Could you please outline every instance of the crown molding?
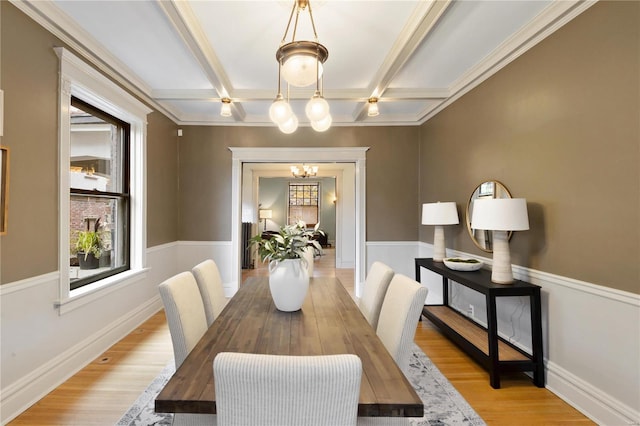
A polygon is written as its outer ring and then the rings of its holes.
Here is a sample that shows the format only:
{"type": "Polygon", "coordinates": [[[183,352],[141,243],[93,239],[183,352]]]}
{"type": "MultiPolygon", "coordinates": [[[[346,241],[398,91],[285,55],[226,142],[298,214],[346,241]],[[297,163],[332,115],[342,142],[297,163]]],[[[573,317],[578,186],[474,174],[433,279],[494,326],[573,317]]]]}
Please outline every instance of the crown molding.
{"type": "Polygon", "coordinates": [[[565,0],[563,1],[554,1],[547,7],[529,24],[504,42],[482,61],[468,71],[449,88],[450,97],[423,117],[420,121],[421,125],[468,92],[483,82],[570,21],[596,3],[599,0],[565,0]]]}

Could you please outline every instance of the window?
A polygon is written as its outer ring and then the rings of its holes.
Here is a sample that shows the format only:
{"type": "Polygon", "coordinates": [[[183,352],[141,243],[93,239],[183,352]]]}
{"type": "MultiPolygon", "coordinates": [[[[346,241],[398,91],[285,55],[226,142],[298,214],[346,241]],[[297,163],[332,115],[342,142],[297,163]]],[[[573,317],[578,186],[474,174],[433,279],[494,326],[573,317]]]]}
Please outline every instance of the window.
{"type": "Polygon", "coordinates": [[[59,108],[59,297],[56,303],[61,315],[100,298],[110,292],[144,278],[146,257],[145,192],[146,116],[152,111],[134,97],[66,49],[57,47],[53,48],[60,59],[59,108]],[[89,260],[89,256],[77,255],[79,237],[85,237],[99,245],[100,257],[92,269],[82,269],[74,262],[89,260]]]}
{"type": "Polygon", "coordinates": [[[295,183],[291,182],[289,185],[289,224],[294,224],[300,220],[304,221],[308,226],[313,226],[318,223],[319,205],[319,183],[295,183]]]}
{"type": "Polygon", "coordinates": [[[70,151],[69,174],[70,199],[69,228],[71,233],[69,250],[70,268],[70,289],[72,290],[129,269],[129,239],[127,230],[129,229],[129,143],[130,125],[72,96],[70,112],[70,151]]]}

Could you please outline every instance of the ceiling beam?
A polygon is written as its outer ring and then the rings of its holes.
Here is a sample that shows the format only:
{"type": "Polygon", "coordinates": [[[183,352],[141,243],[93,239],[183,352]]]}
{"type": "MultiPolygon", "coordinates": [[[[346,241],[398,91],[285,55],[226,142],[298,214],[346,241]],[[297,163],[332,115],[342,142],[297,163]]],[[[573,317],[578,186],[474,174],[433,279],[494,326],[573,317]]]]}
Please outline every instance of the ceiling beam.
{"type": "MultiPolygon", "coordinates": [[[[392,80],[431,31],[453,0],[434,0],[429,2],[419,2],[411,17],[396,40],[393,46],[373,80],[369,88],[369,95],[367,99],[372,97],[380,98],[388,88],[392,80]]],[[[354,113],[354,121],[362,121],[367,117],[368,105],[365,101],[354,113]]]]}
{"type": "MultiPolygon", "coordinates": [[[[205,74],[217,93],[217,100],[226,97],[236,101],[231,95],[233,91],[232,85],[210,43],[197,18],[188,3],[184,1],[170,0],[172,1],[157,1],[156,3],[164,13],[175,30],[199,64],[205,74]]],[[[246,116],[246,114],[241,104],[232,101],[232,114],[235,120],[243,121],[246,116]]]]}

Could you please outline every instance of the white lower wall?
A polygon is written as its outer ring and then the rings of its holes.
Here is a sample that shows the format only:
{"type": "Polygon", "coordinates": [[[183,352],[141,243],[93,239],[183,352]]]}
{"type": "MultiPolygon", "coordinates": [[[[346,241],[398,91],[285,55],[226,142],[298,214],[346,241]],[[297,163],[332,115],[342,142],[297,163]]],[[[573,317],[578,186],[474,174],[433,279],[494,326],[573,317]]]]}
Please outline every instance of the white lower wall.
{"type": "Polygon", "coordinates": [[[237,276],[232,273],[232,251],[233,247],[231,242],[191,241],[180,241],[177,246],[179,246],[177,263],[178,271],[182,271],[191,270],[194,266],[203,261],[208,259],[212,259],[218,267],[220,272],[226,296],[231,298],[238,289],[240,283],[233,281],[232,277],[237,276]]]}
{"type": "MultiPolygon", "coordinates": [[[[515,278],[541,286],[544,355],[545,359],[546,387],[600,425],[640,424],[640,296],[595,284],[521,267],[513,266],[515,278]]],[[[531,348],[530,316],[527,298],[511,297],[505,299],[498,305],[499,329],[501,335],[526,351],[531,348]]],[[[487,324],[484,298],[471,290],[456,285],[450,295],[450,303],[463,313],[470,304],[474,305],[476,322],[487,324]]],[[[422,280],[431,290],[442,286],[441,277],[423,268],[421,274],[422,280]]],[[[433,252],[432,244],[419,243],[415,257],[431,257],[433,252]]],[[[451,250],[447,250],[449,256],[474,257],[480,259],[491,265],[491,259],[451,250]]],[[[441,297],[432,303],[441,302],[441,297]]]]}
{"type": "MultiPolygon", "coordinates": [[[[204,259],[211,258],[218,263],[228,297],[235,292],[238,283],[232,283],[231,242],[177,242],[147,249],[148,269],[143,278],[132,282],[98,300],[60,316],[54,306],[57,296],[58,272],[0,286],[1,337],[0,360],[0,422],[6,423],[98,356],[162,307],[156,286],[171,275],[191,268],[204,259]]],[[[547,388],[601,425],[640,424],[640,296],[593,284],[514,266],[515,277],[541,286],[543,298],[542,311],[547,388]]],[[[383,261],[399,273],[414,277],[414,257],[432,257],[432,245],[418,242],[368,242],[367,247],[367,271],[373,260],[383,261]]],[[[511,298],[501,308],[501,333],[526,350],[530,347],[526,305],[520,298],[511,298]]],[[[484,302],[465,292],[452,292],[453,301],[462,310],[470,303],[475,304],[477,321],[482,322],[484,302]]],[[[431,289],[426,303],[437,303],[441,279],[435,274],[430,275],[422,269],[422,283],[431,289]]],[[[449,255],[470,256],[464,253],[450,251],[449,255]]]]}
{"type": "Polygon", "coordinates": [[[2,340],[0,351],[0,423],[5,424],[62,383],[137,327],[162,307],[157,287],[159,283],[176,272],[177,243],[150,248],[147,252],[148,271],[101,298],[62,315],[55,306],[58,296],[59,274],[55,272],[0,286],[0,333],[2,340]]]}

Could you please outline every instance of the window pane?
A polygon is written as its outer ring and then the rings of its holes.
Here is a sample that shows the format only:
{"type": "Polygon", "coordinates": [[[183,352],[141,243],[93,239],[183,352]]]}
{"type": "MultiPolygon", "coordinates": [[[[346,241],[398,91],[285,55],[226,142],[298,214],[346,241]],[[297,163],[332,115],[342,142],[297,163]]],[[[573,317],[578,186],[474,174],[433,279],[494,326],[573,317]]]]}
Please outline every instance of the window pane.
{"type": "Polygon", "coordinates": [[[69,249],[71,284],[71,289],[76,288],[75,282],[81,283],[85,278],[100,276],[128,266],[127,238],[123,228],[126,222],[127,200],[122,198],[107,198],[101,197],[72,195],[70,199],[70,245],[69,249]]]}
{"type": "Polygon", "coordinates": [[[307,184],[289,183],[289,223],[292,224],[300,220],[304,221],[308,225],[315,225],[318,221],[318,191],[319,183],[307,184]]]}
{"type": "Polygon", "coordinates": [[[69,174],[70,190],[70,244],[69,248],[70,270],[70,289],[74,289],[129,269],[129,176],[128,169],[130,125],[72,96],[70,142],[69,174]]]}
{"type": "Polygon", "coordinates": [[[120,193],[124,192],[123,162],[121,156],[123,139],[122,135],[123,129],[115,120],[104,119],[85,111],[86,107],[75,101],[71,109],[70,166],[70,188],[75,189],[94,190],[120,193]]]}

